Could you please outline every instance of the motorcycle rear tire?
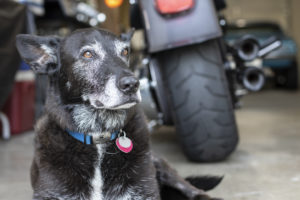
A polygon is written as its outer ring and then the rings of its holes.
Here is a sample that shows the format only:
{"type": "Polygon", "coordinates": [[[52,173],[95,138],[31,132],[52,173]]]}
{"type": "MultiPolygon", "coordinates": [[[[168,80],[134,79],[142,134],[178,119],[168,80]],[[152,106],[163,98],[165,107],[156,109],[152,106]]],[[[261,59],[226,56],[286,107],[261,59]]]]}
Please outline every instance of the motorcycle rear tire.
{"type": "Polygon", "coordinates": [[[168,95],[168,102],[171,106],[173,119],[176,127],[177,134],[182,145],[184,153],[191,161],[200,162],[212,162],[224,160],[235,150],[238,142],[238,133],[230,94],[222,60],[221,61],[220,49],[216,40],[212,40],[201,44],[174,49],[157,54],[157,58],[162,70],[164,82],[168,95]]]}

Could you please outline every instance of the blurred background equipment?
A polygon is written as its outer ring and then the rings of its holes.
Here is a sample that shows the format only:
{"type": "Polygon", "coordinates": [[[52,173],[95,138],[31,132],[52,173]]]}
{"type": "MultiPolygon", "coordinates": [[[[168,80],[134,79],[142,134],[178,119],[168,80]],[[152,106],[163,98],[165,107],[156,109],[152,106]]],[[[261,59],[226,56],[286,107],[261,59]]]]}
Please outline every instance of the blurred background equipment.
{"type": "Polygon", "coordinates": [[[35,21],[37,34],[42,35],[46,35],[53,34],[61,36],[64,36],[79,28],[85,28],[93,26],[97,26],[106,21],[106,15],[98,11],[95,7],[95,5],[85,3],[84,1],[70,0],[45,0],[42,6],[44,10],[44,15],[35,15],[35,21]]]}
{"type": "MultiPolygon", "coordinates": [[[[234,83],[230,85],[235,89],[232,90],[236,93],[232,95],[233,102],[236,108],[239,106],[239,98],[247,93],[247,91],[253,92],[257,92],[263,88],[265,84],[265,74],[263,70],[262,59],[269,54],[281,46],[282,42],[277,36],[271,35],[260,42],[252,35],[244,33],[246,34],[241,35],[233,41],[226,41],[227,57],[227,61],[225,62],[226,70],[228,77],[230,82],[234,83]]],[[[228,35],[228,29],[229,28],[225,27],[226,32],[228,35]]]]}
{"type": "MultiPolygon", "coordinates": [[[[268,38],[272,37],[276,37],[281,41],[282,45],[281,47],[271,52],[263,58],[262,66],[271,69],[273,73],[276,86],[283,87],[290,89],[298,89],[298,75],[297,52],[297,46],[295,42],[292,38],[287,36],[283,31],[278,24],[271,22],[262,22],[264,21],[247,23],[244,19],[241,24],[241,21],[239,21],[235,24],[230,24],[228,25],[225,37],[226,41],[230,44],[236,43],[239,38],[249,34],[253,36],[257,42],[258,45],[263,45],[268,38]]],[[[268,51],[270,49],[264,48],[268,51]]]]}
{"type": "Polygon", "coordinates": [[[254,0],[250,1],[244,0],[227,0],[228,8],[223,13],[226,17],[230,25],[231,24],[240,26],[246,26],[245,31],[247,30],[247,26],[250,26],[248,30],[252,32],[259,32],[264,36],[272,34],[279,35],[283,42],[282,47],[269,55],[271,56],[270,61],[266,62],[265,68],[269,76],[274,78],[272,84],[274,80],[276,86],[282,89],[297,89],[299,84],[299,78],[300,70],[297,69],[297,65],[300,61],[300,51],[297,51],[297,46],[295,45],[300,43],[300,27],[299,20],[300,14],[298,11],[300,4],[299,0],[264,0],[266,1],[254,0]],[[294,59],[293,64],[289,65],[295,67],[286,67],[287,60],[292,60],[292,56],[294,59]],[[284,51],[283,55],[279,55],[279,51],[284,51]],[[275,54],[277,58],[274,59],[275,54]],[[278,62],[276,62],[278,58],[278,62]],[[293,74],[293,76],[289,75],[293,74]]]}
{"type": "MultiPolygon", "coordinates": [[[[1,26],[0,31],[0,72],[0,112],[2,112],[6,102],[14,86],[14,78],[17,71],[21,64],[21,60],[18,54],[14,43],[15,41],[15,35],[26,32],[26,19],[27,14],[25,6],[19,4],[12,1],[0,1],[0,22],[1,26]]],[[[1,117],[0,118],[1,120],[3,137],[7,140],[10,136],[10,130],[8,127],[8,120],[7,115],[12,114],[9,112],[7,113],[0,113],[1,117]]]]}
{"type": "Polygon", "coordinates": [[[26,32],[26,10],[25,6],[19,4],[11,1],[0,1],[0,22],[1,26],[0,33],[0,71],[1,69],[0,78],[0,108],[2,108],[13,86],[15,74],[20,65],[21,60],[15,46],[15,38],[17,34],[24,33],[26,32]]]}
{"type": "Polygon", "coordinates": [[[121,6],[121,5],[123,2],[123,0],[105,0],[105,4],[110,8],[116,8],[120,6],[121,6]]]}

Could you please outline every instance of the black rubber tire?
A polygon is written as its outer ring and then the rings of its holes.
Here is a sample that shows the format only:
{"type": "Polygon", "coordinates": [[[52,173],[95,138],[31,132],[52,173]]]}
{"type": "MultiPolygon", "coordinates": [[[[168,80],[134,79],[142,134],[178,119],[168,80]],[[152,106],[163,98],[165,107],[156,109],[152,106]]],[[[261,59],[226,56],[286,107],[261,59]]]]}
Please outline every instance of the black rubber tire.
{"type": "Polygon", "coordinates": [[[211,162],[223,160],[229,156],[236,148],[238,141],[238,133],[233,108],[223,65],[221,59],[219,46],[216,40],[212,40],[201,44],[175,49],[158,54],[157,57],[162,70],[165,86],[168,92],[168,100],[172,110],[173,119],[176,127],[177,134],[182,145],[184,153],[191,161],[202,162],[211,162]]]}

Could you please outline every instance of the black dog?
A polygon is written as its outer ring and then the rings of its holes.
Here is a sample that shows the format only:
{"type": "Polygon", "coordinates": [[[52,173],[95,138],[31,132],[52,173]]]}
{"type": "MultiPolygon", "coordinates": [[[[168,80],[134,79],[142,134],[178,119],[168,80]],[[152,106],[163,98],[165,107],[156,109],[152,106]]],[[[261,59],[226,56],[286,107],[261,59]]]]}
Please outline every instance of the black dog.
{"type": "MultiPolygon", "coordinates": [[[[63,39],[55,37],[42,37],[27,35],[18,35],[17,40],[17,47],[22,57],[36,73],[49,75],[49,82],[45,112],[35,127],[36,134],[35,141],[35,156],[32,164],[31,175],[32,184],[34,191],[33,199],[82,200],[122,200],[152,200],[160,199],[160,191],[168,192],[178,190],[184,198],[193,199],[210,199],[205,193],[178,176],[163,160],[153,157],[149,149],[149,136],[143,114],[136,104],[141,101],[139,89],[139,82],[133,75],[129,68],[129,54],[132,32],[117,37],[107,31],[96,29],[84,29],[76,31],[69,36],[63,39]]],[[[213,187],[221,180],[217,179],[209,179],[216,181],[207,186],[199,186],[208,189],[213,187]]]]}

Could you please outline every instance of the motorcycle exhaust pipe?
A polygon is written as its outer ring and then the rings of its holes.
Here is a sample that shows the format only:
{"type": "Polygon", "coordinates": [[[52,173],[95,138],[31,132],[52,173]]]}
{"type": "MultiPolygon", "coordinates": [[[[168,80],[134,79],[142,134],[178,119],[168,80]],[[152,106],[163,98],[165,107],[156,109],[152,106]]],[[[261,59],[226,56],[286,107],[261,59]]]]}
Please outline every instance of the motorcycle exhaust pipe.
{"type": "Polygon", "coordinates": [[[261,90],[265,83],[265,77],[263,72],[261,69],[254,67],[247,67],[242,71],[241,80],[242,83],[245,88],[250,91],[254,91],[253,92],[261,90]]]}
{"type": "Polygon", "coordinates": [[[264,57],[265,56],[276,49],[280,47],[281,47],[282,43],[282,41],[278,38],[275,36],[273,36],[269,38],[267,39],[269,40],[265,41],[265,45],[264,43],[258,53],[259,58],[260,57],[264,57]]]}
{"type": "Polygon", "coordinates": [[[247,36],[244,36],[235,43],[235,47],[237,55],[240,59],[246,61],[250,61],[254,60],[258,56],[260,49],[260,47],[258,41],[253,37],[249,35],[245,35],[247,36]]]}

